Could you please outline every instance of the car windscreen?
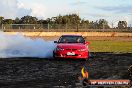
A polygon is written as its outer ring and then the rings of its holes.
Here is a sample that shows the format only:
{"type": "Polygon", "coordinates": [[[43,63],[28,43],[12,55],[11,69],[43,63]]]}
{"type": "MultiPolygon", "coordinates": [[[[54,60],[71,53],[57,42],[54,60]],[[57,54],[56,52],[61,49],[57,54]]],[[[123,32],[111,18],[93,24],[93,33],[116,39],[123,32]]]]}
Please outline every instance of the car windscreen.
{"type": "Polygon", "coordinates": [[[60,38],[58,42],[61,43],[84,43],[85,41],[83,37],[81,36],[64,36],[60,37],[60,38]]]}

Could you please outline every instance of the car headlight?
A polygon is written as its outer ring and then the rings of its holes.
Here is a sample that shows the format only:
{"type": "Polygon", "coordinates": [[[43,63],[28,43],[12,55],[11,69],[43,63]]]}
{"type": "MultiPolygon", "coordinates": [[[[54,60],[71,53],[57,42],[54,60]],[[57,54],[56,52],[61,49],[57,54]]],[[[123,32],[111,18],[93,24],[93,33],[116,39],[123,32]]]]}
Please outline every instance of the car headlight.
{"type": "Polygon", "coordinates": [[[81,51],[86,51],[86,49],[84,48],[77,50],[79,51],[83,52],[81,51]]]}
{"type": "Polygon", "coordinates": [[[55,49],[58,51],[63,51],[65,49],[58,47],[55,49]]]}

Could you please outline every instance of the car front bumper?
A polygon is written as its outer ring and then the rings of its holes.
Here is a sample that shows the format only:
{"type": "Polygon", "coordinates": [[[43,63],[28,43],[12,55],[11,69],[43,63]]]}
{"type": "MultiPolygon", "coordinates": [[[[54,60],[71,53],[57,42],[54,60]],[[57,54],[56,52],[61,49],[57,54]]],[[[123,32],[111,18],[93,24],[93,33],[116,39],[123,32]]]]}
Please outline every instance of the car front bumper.
{"type": "Polygon", "coordinates": [[[58,52],[54,52],[54,57],[57,58],[66,58],[79,59],[88,59],[89,58],[89,54],[88,51],[82,52],[75,52],[75,55],[67,55],[67,52],[61,52],[63,51],[60,52],[59,50],[58,52]]]}

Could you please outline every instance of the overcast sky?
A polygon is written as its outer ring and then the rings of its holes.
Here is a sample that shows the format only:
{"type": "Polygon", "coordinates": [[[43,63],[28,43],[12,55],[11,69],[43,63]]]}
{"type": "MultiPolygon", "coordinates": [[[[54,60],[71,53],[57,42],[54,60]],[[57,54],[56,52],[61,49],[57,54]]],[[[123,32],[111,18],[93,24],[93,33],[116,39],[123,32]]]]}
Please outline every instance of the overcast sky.
{"type": "Polygon", "coordinates": [[[26,15],[30,15],[35,16],[39,18],[46,19],[46,18],[56,16],[60,14],[63,15],[73,13],[79,13],[80,17],[85,19],[92,20],[105,19],[109,21],[110,23],[114,22],[113,23],[119,20],[125,20],[130,23],[132,23],[132,0],[0,0],[0,16],[2,16],[6,18],[13,18],[13,19],[17,17],[21,17],[26,15]]]}

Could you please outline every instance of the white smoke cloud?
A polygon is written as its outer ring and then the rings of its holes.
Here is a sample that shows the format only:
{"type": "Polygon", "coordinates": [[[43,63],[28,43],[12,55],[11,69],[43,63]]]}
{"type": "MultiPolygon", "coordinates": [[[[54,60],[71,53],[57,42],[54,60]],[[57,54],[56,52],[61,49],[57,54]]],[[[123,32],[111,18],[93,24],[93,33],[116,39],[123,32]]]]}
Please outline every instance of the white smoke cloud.
{"type": "Polygon", "coordinates": [[[21,3],[16,0],[1,0],[0,3],[0,9],[1,7],[0,12],[0,16],[2,16],[6,18],[13,18],[13,19],[17,17],[22,17],[22,16],[30,14],[32,11],[33,10],[24,8],[23,9],[24,5],[22,7],[22,3],[21,3]]]}
{"type": "Polygon", "coordinates": [[[22,17],[28,15],[34,16],[37,17],[41,17],[41,18],[45,16],[45,8],[42,4],[34,3],[30,4],[30,5],[26,3],[21,2],[16,0],[1,0],[0,3],[0,8],[3,8],[1,9],[0,10],[0,16],[2,16],[8,19],[10,18],[15,19],[17,17],[22,17]]]}
{"type": "Polygon", "coordinates": [[[32,3],[32,10],[31,15],[37,17],[41,17],[41,18],[45,17],[45,12],[46,14],[45,10],[46,12],[46,7],[43,5],[39,3],[38,5],[38,3],[34,3],[33,5],[32,3]]]}
{"type": "Polygon", "coordinates": [[[0,58],[4,58],[17,57],[33,57],[46,58],[50,58],[52,57],[52,53],[56,45],[52,42],[54,41],[45,41],[42,39],[33,39],[25,37],[24,36],[20,34],[14,35],[9,35],[5,34],[2,32],[0,32],[0,42],[1,40],[0,49],[0,58]]]}

